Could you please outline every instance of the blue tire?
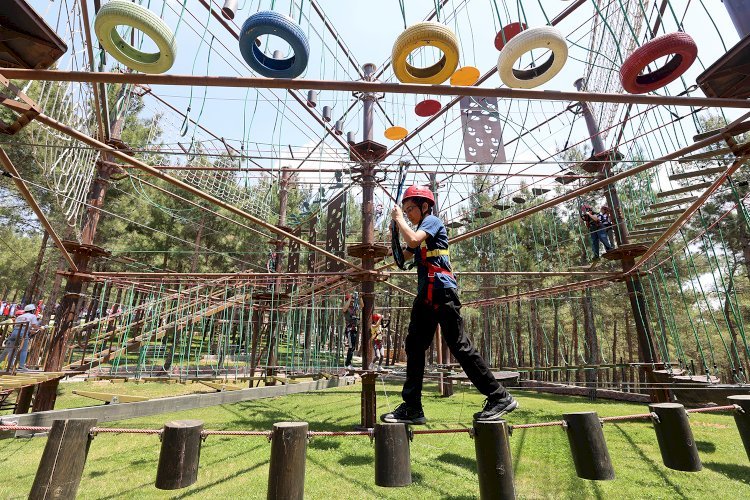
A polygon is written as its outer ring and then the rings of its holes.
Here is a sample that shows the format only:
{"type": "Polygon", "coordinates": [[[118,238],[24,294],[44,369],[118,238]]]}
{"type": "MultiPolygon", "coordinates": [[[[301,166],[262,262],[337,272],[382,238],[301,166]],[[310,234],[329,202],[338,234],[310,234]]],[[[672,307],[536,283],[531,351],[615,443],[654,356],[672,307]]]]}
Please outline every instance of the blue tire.
{"type": "Polygon", "coordinates": [[[252,69],[262,76],[270,78],[295,78],[301,75],[307,67],[309,56],[309,44],[305,35],[300,26],[291,19],[274,11],[260,11],[250,16],[242,26],[239,42],[240,50],[244,59],[252,69]],[[284,59],[275,59],[267,55],[254,43],[261,35],[272,35],[280,37],[291,46],[293,53],[291,57],[284,59]]]}

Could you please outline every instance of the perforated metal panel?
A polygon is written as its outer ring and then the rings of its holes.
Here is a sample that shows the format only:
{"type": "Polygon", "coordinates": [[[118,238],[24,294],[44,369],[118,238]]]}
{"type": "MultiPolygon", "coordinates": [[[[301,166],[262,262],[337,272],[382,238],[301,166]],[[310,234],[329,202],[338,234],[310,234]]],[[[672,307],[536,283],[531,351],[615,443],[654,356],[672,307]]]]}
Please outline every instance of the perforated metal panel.
{"type": "MultiPolygon", "coordinates": [[[[326,250],[342,258],[346,257],[345,239],[344,232],[346,221],[346,198],[345,194],[341,194],[331,202],[328,206],[326,225],[326,250]]],[[[327,258],[325,266],[327,272],[334,272],[343,270],[345,266],[341,263],[327,258]]]]}
{"type": "Polygon", "coordinates": [[[502,127],[499,115],[497,98],[493,97],[476,98],[472,97],[465,97],[460,100],[462,126],[464,135],[464,148],[466,161],[483,164],[501,163],[506,161],[506,157],[502,137],[502,127]]]}

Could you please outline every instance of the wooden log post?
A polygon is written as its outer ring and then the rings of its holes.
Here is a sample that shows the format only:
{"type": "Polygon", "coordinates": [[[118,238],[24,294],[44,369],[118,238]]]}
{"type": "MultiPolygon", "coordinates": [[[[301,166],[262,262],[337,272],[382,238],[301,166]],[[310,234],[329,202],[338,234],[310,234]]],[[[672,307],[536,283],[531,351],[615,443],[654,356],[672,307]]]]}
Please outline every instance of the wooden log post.
{"type": "Polygon", "coordinates": [[[473,425],[474,438],[480,494],[481,500],[498,499],[515,499],[513,472],[509,442],[509,435],[507,422],[503,420],[489,422],[475,421],[473,425]]]}
{"type": "Polygon", "coordinates": [[[376,387],[377,373],[370,372],[362,373],[361,407],[361,428],[366,429],[373,428],[375,424],[376,404],[376,387]]]}
{"type": "Polygon", "coordinates": [[[20,388],[16,398],[16,402],[14,412],[16,414],[27,414],[30,408],[35,387],[34,385],[31,385],[20,388]]]}
{"type": "Polygon", "coordinates": [[[749,460],[750,460],[750,396],[746,395],[737,395],[728,397],[730,403],[736,405],[736,409],[734,413],[734,418],[749,460]]]}
{"type": "Polygon", "coordinates": [[[578,412],[563,415],[565,427],[578,477],[591,480],[610,480],[616,477],[613,469],[602,429],[602,424],[595,412],[578,412]]]}
{"type": "Polygon", "coordinates": [[[97,419],[69,419],[67,420],[55,420],[50,431],[29,496],[29,500],[48,499],[75,499],[83,471],[90,443],[92,439],[90,432],[96,423],[97,419]]]}
{"type": "Polygon", "coordinates": [[[308,422],[280,422],[274,424],[271,442],[271,448],[267,500],[302,500],[304,496],[305,465],[308,429],[308,422]]]}
{"type": "Polygon", "coordinates": [[[155,485],[157,489],[168,490],[173,490],[187,487],[196,482],[197,478],[202,438],[203,422],[196,420],[171,421],[165,424],[161,438],[162,442],[155,485]]]}
{"type": "Polygon", "coordinates": [[[375,452],[375,484],[384,487],[398,487],[410,485],[412,481],[410,462],[410,445],[411,433],[406,424],[398,423],[376,423],[374,430],[375,452]]]}
{"type": "Polygon", "coordinates": [[[688,415],[681,403],[657,403],[649,405],[652,415],[652,419],[664,465],[671,469],[689,472],[696,472],[702,470],[702,465],[688,419],[688,415]]]}

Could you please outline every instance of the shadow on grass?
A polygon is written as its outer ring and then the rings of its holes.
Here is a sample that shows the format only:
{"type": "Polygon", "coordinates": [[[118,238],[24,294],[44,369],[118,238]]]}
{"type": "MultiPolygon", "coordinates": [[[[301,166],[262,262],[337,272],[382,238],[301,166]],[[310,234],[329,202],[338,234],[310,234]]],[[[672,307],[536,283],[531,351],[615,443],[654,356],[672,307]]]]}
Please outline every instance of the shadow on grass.
{"type": "Polygon", "coordinates": [[[476,461],[466,457],[461,456],[457,454],[451,453],[444,453],[437,457],[439,461],[458,466],[466,469],[472,472],[474,472],[476,468],[476,461]]]}
{"type": "Polygon", "coordinates": [[[713,471],[721,474],[730,479],[742,482],[750,485],[750,467],[745,465],[711,462],[703,462],[703,466],[713,471]]]}
{"type": "Polygon", "coordinates": [[[696,445],[698,450],[703,453],[711,453],[715,452],[716,448],[716,446],[714,443],[705,441],[696,441],[696,445]]]}
{"type": "Polygon", "coordinates": [[[186,498],[194,495],[218,485],[229,481],[240,476],[248,473],[269,463],[269,461],[267,460],[238,471],[231,475],[216,481],[211,482],[194,489],[189,490],[181,495],[173,498],[186,498]]]}
{"type": "Polygon", "coordinates": [[[667,485],[673,489],[676,496],[683,499],[687,499],[688,498],[683,492],[679,485],[672,482],[664,473],[661,469],[662,465],[655,462],[648,457],[643,451],[633,440],[628,433],[623,430],[620,425],[614,423],[614,427],[620,432],[623,437],[630,445],[635,452],[639,455],[643,462],[648,464],[651,470],[653,470],[663,481],[667,485]]]}
{"type": "Polygon", "coordinates": [[[342,465],[355,466],[361,466],[374,463],[374,459],[372,456],[358,455],[347,455],[339,459],[338,463],[342,465]]]}
{"type": "Polygon", "coordinates": [[[308,447],[313,449],[322,450],[338,449],[342,444],[338,441],[322,439],[314,439],[309,442],[308,447]]]}

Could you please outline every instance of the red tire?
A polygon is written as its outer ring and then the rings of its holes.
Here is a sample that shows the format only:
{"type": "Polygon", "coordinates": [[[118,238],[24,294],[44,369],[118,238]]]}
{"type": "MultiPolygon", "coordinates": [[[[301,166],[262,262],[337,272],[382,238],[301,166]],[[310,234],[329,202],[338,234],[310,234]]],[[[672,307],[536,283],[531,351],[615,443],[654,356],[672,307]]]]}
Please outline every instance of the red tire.
{"type": "Polygon", "coordinates": [[[635,50],[625,61],[620,70],[620,78],[622,86],[626,91],[632,94],[641,94],[656,90],[665,86],[681,76],[695,61],[698,51],[697,46],[691,36],[682,32],[676,32],[657,37],[635,50]],[[663,57],[673,55],[665,65],[649,73],[641,74],[644,69],[659,58],[663,57]]]}

